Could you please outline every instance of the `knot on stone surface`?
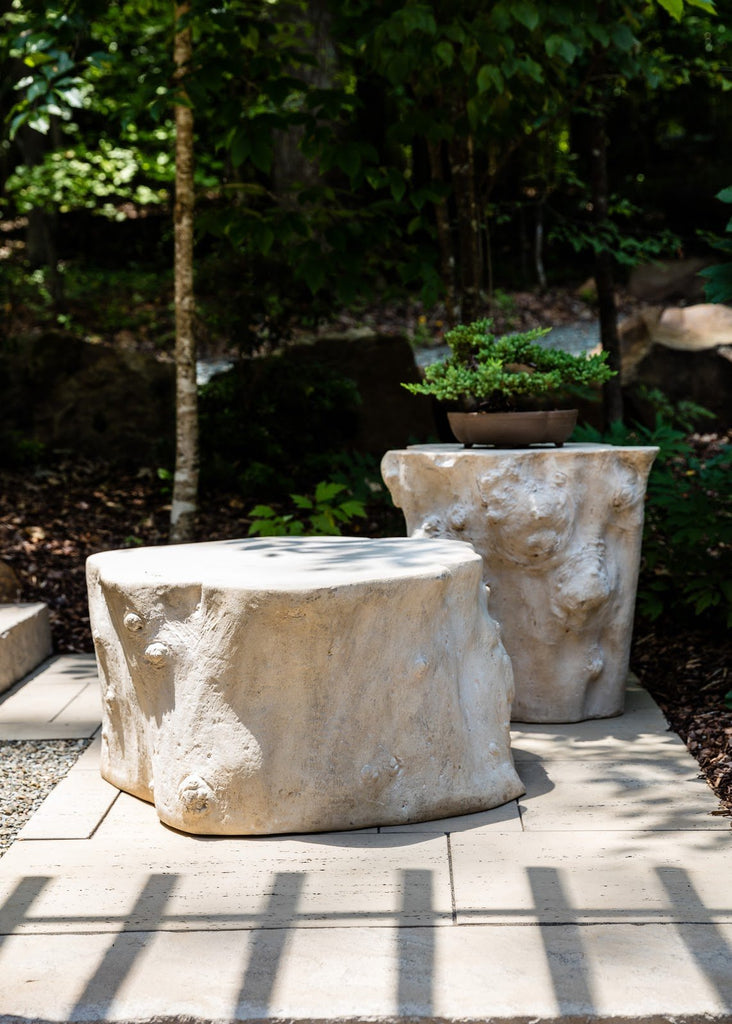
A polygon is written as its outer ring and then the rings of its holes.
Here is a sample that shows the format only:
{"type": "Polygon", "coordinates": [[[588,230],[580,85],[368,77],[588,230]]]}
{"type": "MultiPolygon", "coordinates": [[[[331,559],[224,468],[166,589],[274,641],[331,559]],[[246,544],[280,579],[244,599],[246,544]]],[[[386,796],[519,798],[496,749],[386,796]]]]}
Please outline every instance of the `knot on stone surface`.
{"type": "Polygon", "coordinates": [[[214,797],[210,787],[200,776],[193,774],[186,777],[181,784],[178,791],[178,798],[180,802],[188,812],[200,813],[206,810],[214,797]]]}
{"type": "Polygon", "coordinates": [[[372,785],[378,782],[380,777],[380,772],[378,768],[370,764],[365,764],[360,772],[360,776],[361,782],[365,785],[372,785]]]}
{"type": "Polygon", "coordinates": [[[159,667],[165,664],[168,659],[170,654],[170,650],[167,645],[159,641],[155,641],[147,646],[144,653],[145,660],[155,667],[159,667]]]}
{"type": "Polygon", "coordinates": [[[603,670],[605,662],[604,652],[601,647],[598,645],[591,648],[588,652],[586,660],[586,667],[589,680],[597,679],[601,674],[603,670]]]}
{"type": "Polygon", "coordinates": [[[413,537],[428,538],[436,537],[442,535],[442,524],[439,517],[433,515],[424,519],[420,527],[413,532],[413,537]]]}
{"type": "Polygon", "coordinates": [[[449,518],[449,524],[452,529],[458,532],[465,530],[468,525],[470,516],[469,510],[460,505],[454,507],[451,512],[449,518]]]}
{"type": "Polygon", "coordinates": [[[128,611],[124,616],[123,622],[126,629],[131,632],[136,632],[141,630],[144,625],[143,619],[136,612],[128,611]]]}
{"type": "Polygon", "coordinates": [[[582,550],[574,554],[563,564],[556,577],[556,589],[553,601],[555,610],[561,615],[567,615],[575,619],[584,620],[604,606],[613,593],[613,586],[609,576],[605,558],[605,546],[602,541],[586,544],[582,550]]]}

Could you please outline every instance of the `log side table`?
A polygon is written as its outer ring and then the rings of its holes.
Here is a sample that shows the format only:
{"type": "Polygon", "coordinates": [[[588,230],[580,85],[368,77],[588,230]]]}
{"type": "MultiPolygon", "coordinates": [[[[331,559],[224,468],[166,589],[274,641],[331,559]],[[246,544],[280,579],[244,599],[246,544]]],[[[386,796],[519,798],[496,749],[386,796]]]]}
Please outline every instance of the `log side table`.
{"type": "Polygon", "coordinates": [[[333,830],[405,823],[492,808],[524,792],[512,763],[509,745],[509,722],[513,683],[511,665],[487,606],[480,558],[468,544],[452,541],[372,540],[328,537],[253,539],[106,552],[90,557],[87,567],[91,620],[103,692],[102,774],[111,783],[154,804],[162,821],[183,831],[208,834],[266,834],[333,830]]]}
{"type": "Polygon", "coordinates": [[[657,448],[586,444],[518,449],[465,448],[457,444],[419,445],[386,453],[381,470],[395,504],[403,510],[410,538],[459,538],[470,542],[484,559],[484,579],[489,588],[489,611],[500,623],[504,643],[513,663],[516,691],[512,716],[518,722],[570,722],[618,715],[623,712],[641,544],[646,482],[657,448]]]}

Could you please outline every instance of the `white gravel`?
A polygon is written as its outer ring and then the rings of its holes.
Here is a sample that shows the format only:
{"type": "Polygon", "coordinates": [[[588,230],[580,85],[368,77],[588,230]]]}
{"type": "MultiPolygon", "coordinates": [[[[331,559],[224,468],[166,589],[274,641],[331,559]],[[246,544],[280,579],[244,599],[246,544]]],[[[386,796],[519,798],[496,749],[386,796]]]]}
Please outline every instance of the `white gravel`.
{"type": "Polygon", "coordinates": [[[87,739],[65,740],[32,740],[0,741],[0,857],[12,843],[23,826],[48,795],[67,773],[91,741],[87,739]]]}

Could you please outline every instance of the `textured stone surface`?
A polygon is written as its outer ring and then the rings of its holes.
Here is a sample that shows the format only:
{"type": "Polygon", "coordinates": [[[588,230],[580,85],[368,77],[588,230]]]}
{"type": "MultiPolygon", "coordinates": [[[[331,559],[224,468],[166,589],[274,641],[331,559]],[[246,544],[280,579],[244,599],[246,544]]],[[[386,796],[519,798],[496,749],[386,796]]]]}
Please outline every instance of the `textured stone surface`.
{"type": "Polygon", "coordinates": [[[513,663],[516,691],[512,714],[515,721],[567,722],[621,715],[627,672],[642,531],[645,485],[656,448],[569,444],[561,449],[464,449],[458,445],[426,445],[386,453],[381,470],[395,504],[403,510],[409,535],[414,538],[457,538],[471,542],[484,559],[484,579],[489,588],[489,611],[501,624],[503,641],[513,663]]]}
{"type": "Polygon", "coordinates": [[[47,606],[42,603],[13,603],[0,605],[0,693],[6,690],[41,663],[51,652],[51,642],[50,625],[47,606]]]}
{"type": "Polygon", "coordinates": [[[467,544],[436,541],[275,538],[107,552],[88,559],[90,611],[104,698],[102,773],[112,784],[154,803],[162,821],[188,832],[222,834],[300,832],[396,824],[490,808],[514,798],[524,790],[510,760],[508,720],[512,688],[512,668],[486,606],[480,559],[467,544]]]}

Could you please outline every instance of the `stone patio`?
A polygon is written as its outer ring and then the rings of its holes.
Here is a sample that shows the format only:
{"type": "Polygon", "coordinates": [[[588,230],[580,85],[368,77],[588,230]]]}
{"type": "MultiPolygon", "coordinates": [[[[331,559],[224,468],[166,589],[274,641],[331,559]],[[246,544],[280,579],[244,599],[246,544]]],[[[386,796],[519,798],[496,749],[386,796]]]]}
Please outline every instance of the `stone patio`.
{"type": "Polygon", "coordinates": [[[624,717],[573,724],[517,726],[512,734],[516,765],[527,795],[491,811],[428,823],[339,833],[253,838],[189,836],[162,826],[152,806],[113,788],[99,775],[100,696],[94,660],[89,656],[61,656],[0,697],[0,739],[96,737],[0,861],[0,1021],[244,1021],[547,1021],[551,1020],[728,1021],[732,1018],[732,856],[729,819],[712,814],[718,803],[698,774],[697,765],[645,692],[631,684],[624,717]]]}

